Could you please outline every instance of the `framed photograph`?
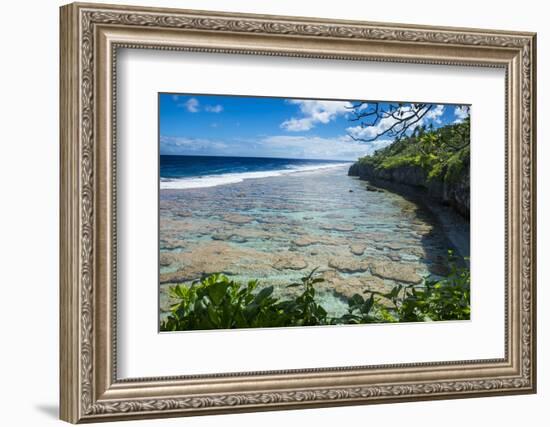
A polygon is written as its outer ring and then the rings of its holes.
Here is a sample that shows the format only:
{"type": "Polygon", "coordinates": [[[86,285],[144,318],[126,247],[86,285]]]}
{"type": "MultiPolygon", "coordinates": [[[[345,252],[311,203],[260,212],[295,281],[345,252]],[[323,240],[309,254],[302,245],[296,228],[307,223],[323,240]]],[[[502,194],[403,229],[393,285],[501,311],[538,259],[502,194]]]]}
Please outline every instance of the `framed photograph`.
{"type": "Polygon", "coordinates": [[[61,302],[60,325],[61,419],[74,423],[85,422],[528,393],[536,391],[535,278],[536,195],[535,170],[535,34],[528,33],[88,4],[73,4],[61,7],[61,302]]]}

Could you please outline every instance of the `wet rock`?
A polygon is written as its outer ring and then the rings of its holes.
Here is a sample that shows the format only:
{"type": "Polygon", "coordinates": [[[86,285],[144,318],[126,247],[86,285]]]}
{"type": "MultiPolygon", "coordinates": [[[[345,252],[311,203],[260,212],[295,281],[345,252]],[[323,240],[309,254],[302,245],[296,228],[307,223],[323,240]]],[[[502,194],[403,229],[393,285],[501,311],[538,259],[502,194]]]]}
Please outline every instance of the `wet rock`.
{"type": "Polygon", "coordinates": [[[173,261],[173,258],[170,253],[162,252],[161,251],[159,258],[159,262],[160,266],[166,267],[171,265],[173,261]]]}
{"type": "Polygon", "coordinates": [[[382,189],[369,185],[367,185],[366,188],[367,191],[374,192],[378,192],[380,193],[385,192],[382,189]]]}
{"type": "Polygon", "coordinates": [[[423,224],[419,225],[415,225],[413,229],[418,235],[423,236],[429,235],[433,231],[433,227],[430,225],[426,224],[423,224]]]}
{"type": "Polygon", "coordinates": [[[176,236],[180,236],[198,233],[210,233],[220,228],[223,223],[210,219],[201,219],[197,218],[189,219],[179,218],[175,219],[167,218],[161,218],[160,225],[161,238],[173,238],[176,236]]]}
{"type": "MultiPolygon", "coordinates": [[[[350,298],[355,294],[359,294],[364,296],[368,296],[369,292],[388,293],[392,290],[393,285],[387,284],[380,278],[368,275],[358,276],[352,276],[344,277],[334,270],[330,270],[322,273],[321,277],[325,280],[318,285],[322,285],[324,290],[336,292],[338,294],[350,298]]],[[[382,301],[384,304],[386,301],[382,301]]]]}
{"type": "Polygon", "coordinates": [[[286,224],[290,221],[289,220],[288,218],[282,215],[270,215],[268,216],[258,217],[257,221],[260,223],[267,224],[286,224]]]}
{"type": "Polygon", "coordinates": [[[185,243],[183,240],[177,239],[167,238],[169,239],[162,239],[160,242],[160,247],[163,249],[171,250],[175,249],[179,249],[184,247],[185,243]]]}
{"type": "Polygon", "coordinates": [[[340,239],[338,239],[327,236],[303,235],[293,240],[293,244],[298,247],[303,247],[312,245],[316,244],[333,245],[337,245],[342,243],[340,239]]]}
{"type": "Polygon", "coordinates": [[[173,252],[165,253],[163,262],[176,270],[168,273],[160,273],[160,283],[177,283],[188,282],[199,279],[204,276],[216,273],[232,274],[236,273],[243,274],[249,274],[253,277],[258,277],[271,269],[273,258],[271,254],[247,248],[240,247],[221,241],[210,241],[189,247],[189,252],[173,252]]]}
{"type": "Polygon", "coordinates": [[[429,270],[432,274],[440,276],[447,276],[450,272],[450,270],[448,266],[444,264],[439,263],[437,264],[433,264],[429,266],[429,270]]]}
{"type": "Polygon", "coordinates": [[[304,258],[296,254],[287,254],[283,255],[280,255],[273,264],[273,268],[280,270],[300,270],[305,269],[308,265],[304,258]]]}
{"type": "Polygon", "coordinates": [[[179,283],[190,282],[199,279],[203,274],[195,269],[189,269],[174,271],[176,272],[164,273],[160,273],[160,284],[173,283],[179,283]]]}
{"type": "Polygon", "coordinates": [[[223,220],[230,223],[235,224],[245,224],[249,223],[253,221],[253,219],[247,216],[238,214],[227,214],[223,216],[223,220]]]}
{"type": "Polygon", "coordinates": [[[356,228],[351,224],[327,224],[319,226],[321,229],[326,230],[332,231],[347,232],[353,231],[356,228]]]}
{"type": "Polygon", "coordinates": [[[292,241],[294,245],[299,247],[303,247],[319,243],[319,239],[312,238],[311,236],[302,236],[292,241]]]}
{"type": "Polygon", "coordinates": [[[406,283],[418,284],[422,281],[422,277],[417,273],[414,265],[401,263],[402,262],[391,262],[373,261],[370,265],[371,273],[375,276],[385,279],[406,283]]]}
{"type": "Polygon", "coordinates": [[[391,250],[397,251],[405,248],[405,246],[401,244],[393,242],[389,242],[384,244],[384,247],[391,250]]]}
{"type": "Polygon", "coordinates": [[[325,215],[324,214],[324,218],[335,219],[341,219],[345,217],[341,214],[335,213],[330,213],[325,215]]]}
{"type": "Polygon", "coordinates": [[[376,242],[384,241],[387,237],[388,236],[384,233],[378,232],[368,232],[366,233],[357,233],[356,232],[355,237],[361,240],[376,242]]]}
{"type": "Polygon", "coordinates": [[[394,286],[390,284],[385,283],[383,279],[373,276],[365,276],[360,279],[362,284],[363,290],[369,292],[388,293],[392,290],[394,286]]]}
{"type": "Polygon", "coordinates": [[[230,240],[233,235],[234,234],[228,233],[216,233],[211,235],[212,240],[222,241],[226,241],[230,240]]]}
{"type": "Polygon", "coordinates": [[[180,211],[182,212],[177,212],[175,215],[178,217],[187,218],[192,216],[192,213],[188,211],[180,211]]]}
{"type": "Polygon", "coordinates": [[[347,257],[334,257],[329,259],[328,263],[329,267],[333,268],[341,272],[348,273],[352,273],[368,271],[367,270],[369,266],[365,260],[358,260],[353,258],[347,257]]]}
{"type": "Polygon", "coordinates": [[[350,298],[355,294],[362,294],[363,284],[359,278],[355,277],[343,277],[333,270],[322,273],[322,277],[325,281],[318,284],[323,286],[326,290],[335,292],[340,295],[350,298]]]}
{"type": "Polygon", "coordinates": [[[425,258],[426,256],[426,252],[423,248],[417,247],[410,247],[405,250],[405,253],[419,258],[425,258]]]}
{"type": "Polygon", "coordinates": [[[391,254],[391,253],[387,255],[389,259],[395,262],[401,261],[401,257],[399,255],[393,254],[391,254]]]}
{"type": "Polygon", "coordinates": [[[363,254],[365,252],[366,248],[364,245],[358,244],[351,244],[350,246],[350,250],[352,253],[353,254],[359,256],[363,254]]]}

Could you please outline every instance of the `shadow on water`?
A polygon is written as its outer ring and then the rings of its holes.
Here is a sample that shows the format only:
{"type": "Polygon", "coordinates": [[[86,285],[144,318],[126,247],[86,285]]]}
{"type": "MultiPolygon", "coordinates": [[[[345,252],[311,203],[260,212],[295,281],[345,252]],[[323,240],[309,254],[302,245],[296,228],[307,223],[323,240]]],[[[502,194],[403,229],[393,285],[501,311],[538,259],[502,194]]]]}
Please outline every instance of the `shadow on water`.
{"type": "Polygon", "coordinates": [[[414,216],[417,220],[431,225],[431,230],[421,235],[420,241],[425,254],[423,260],[430,274],[437,276],[445,276],[449,274],[449,255],[447,251],[451,250],[455,256],[454,261],[457,265],[462,267],[469,266],[470,246],[470,223],[451,207],[430,196],[426,190],[418,188],[383,180],[364,180],[369,186],[373,186],[395,194],[414,205],[414,216]]]}

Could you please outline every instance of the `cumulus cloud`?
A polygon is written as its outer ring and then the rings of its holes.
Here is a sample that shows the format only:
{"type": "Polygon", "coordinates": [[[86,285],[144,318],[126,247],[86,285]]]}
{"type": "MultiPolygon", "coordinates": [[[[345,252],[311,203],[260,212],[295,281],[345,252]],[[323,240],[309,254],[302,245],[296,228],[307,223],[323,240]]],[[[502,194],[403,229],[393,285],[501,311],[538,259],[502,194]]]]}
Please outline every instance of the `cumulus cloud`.
{"type": "Polygon", "coordinates": [[[456,118],[454,122],[455,123],[460,123],[464,121],[469,115],[469,107],[467,106],[456,106],[454,112],[454,114],[456,118]]]}
{"type": "MultiPolygon", "coordinates": [[[[177,105],[180,107],[184,107],[188,112],[195,113],[201,111],[201,105],[197,98],[192,97],[185,102],[177,105]]],[[[204,111],[212,113],[219,113],[223,111],[223,106],[219,104],[214,105],[205,105],[202,109],[204,111]]],[[[179,96],[173,94],[173,100],[176,101],[179,99],[179,96]]]]}
{"type": "Polygon", "coordinates": [[[264,157],[299,158],[310,159],[326,159],[352,161],[358,158],[372,153],[376,150],[390,144],[390,140],[379,140],[368,143],[354,141],[346,135],[331,138],[314,136],[276,135],[252,139],[238,139],[224,140],[200,138],[161,136],[160,141],[160,153],[164,155],[202,155],[264,157]]]}
{"type": "Polygon", "coordinates": [[[199,101],[195,98],[191,98],[187,100],[183,105],[187,110],[188,112],[195,113],[199,111],[199,101]]]}
{"type": "Polygon", "coordinates": [[[376,125],[372,126],[364,126],[358,125],[346,128],[347,133],[352,137],[356,139],[363,139],[367,140],[375,137],[388,129],[397,122],[392,117],[388,117],[380,120],[376,125]]]}
{"type": "Polygon", "coordinates": [[[310,118],[304,118],[300,119],[292,118],[281,123],[280,127],[288,131],[293,131],[293,132],[310,130],[314,125],[310,118]]]}
{"type": "Polygon", "coordinates": [[[161,136],[160,141],[160,154],[167,155],[172,154],[203,155],[211,154],[217,152],[223,152],[229,149],[230,147],[226,142],[217,140],[212,140],[204,138],[196,138],[165,136],[161,136]]]}
{"type": "Polygon", "coordinates": [[[216,104],[218,105],[206,105],[205,107],[205,111],[213,113],[219,113],[223,111],[223,109],[222,105],[216,104]]]}
{"type": "Polygon", "coordinates": [[[433,107],[425,116],[425,119],[429,120],[433,120],[435,123],[440,124],[442,123],[441,116],[444,114],[445,110],[445,106],[441,104],[437,104],[434,109],[433,107]]]}
{"type": "Polygon", "coordinates": [[[352,104],[346,101],[331,101],[309,100],[288,100],[289,103],[298,105],[303,117],[297,118],[293,117],[281,123],[280,127],[285,130],[294,132],[311,130],[317,123],[327,124],[339,115],[347,114],[352,104]]]}
{"type": "Polygon", "coordinates": [[[376,150],[390,144],[389,140],[378,140],[371,143],[354,142],[348,135],[330,138],[315,136],[301,136],[277,135],[267,137],[260,141],[264,149],[279,156],[286,157],[326,159],[354,160],[364,155],[371,154],[376,150]]]}

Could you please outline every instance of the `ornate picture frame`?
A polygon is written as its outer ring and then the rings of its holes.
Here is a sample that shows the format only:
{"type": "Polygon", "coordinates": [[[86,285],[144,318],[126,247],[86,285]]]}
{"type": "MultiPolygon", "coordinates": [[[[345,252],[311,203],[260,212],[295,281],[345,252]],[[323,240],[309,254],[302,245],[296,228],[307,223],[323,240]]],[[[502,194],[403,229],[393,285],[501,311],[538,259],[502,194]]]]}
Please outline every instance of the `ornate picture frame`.
{"type": "Polygon", "coordinates": [[[346,21],[76,3],[61,7],[60,133],[61,137],[60,268],[60,418],[70,423],[286,409],[529,393],[536,392],[536,145],[536,35],[531,33],[346,21]],[[116,289],[117,247],[116,220],[116,61],[118,48],[165,50],[386,62],[503,68],[506,75],[505,102],[506,106],[505,225],[505,357],[500,359],[361,366],[170,377],[117,379],[116,289]]]}

